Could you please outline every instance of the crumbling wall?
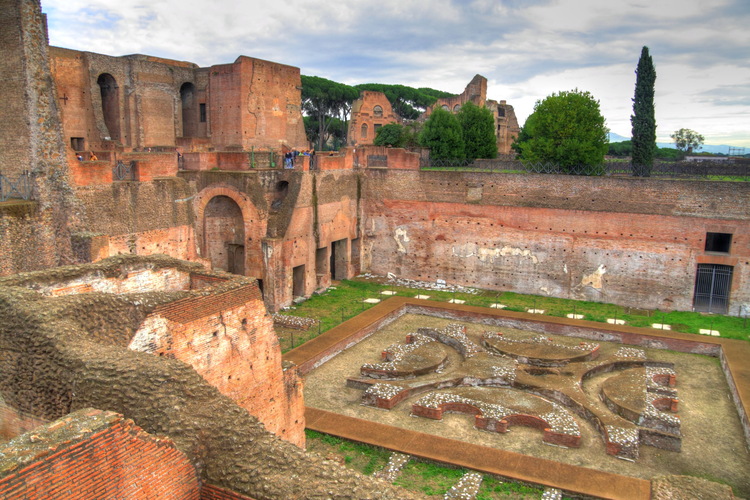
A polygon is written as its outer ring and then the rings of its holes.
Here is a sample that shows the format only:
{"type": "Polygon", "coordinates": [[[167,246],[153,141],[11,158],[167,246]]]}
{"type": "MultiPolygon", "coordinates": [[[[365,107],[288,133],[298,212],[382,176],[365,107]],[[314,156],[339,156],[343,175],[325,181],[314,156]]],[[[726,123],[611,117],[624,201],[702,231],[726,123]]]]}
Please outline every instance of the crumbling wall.
{"type": "Polygon", "coordinates": [[[128,326],[140,321],[139,315],[150,312],[172,294],[144,294],[133,302],[129,310],[123,306],[123,297],[97,297],[104,294],[87,294],[49,298],[27,288],[0,286],[0,393],[8,404],[43,418],[56,418],[76,410],[90,407],[103,408],[122,414],[149,433],[169,436],[196,468],[202,481],[258,499],[335,497],[374,498],[410,498],[414,496],[384,482],[351,472],[282,440],[265,431],[259,421],[208,383],[183,361],[128,350],[126,346],[132,336],[129,326],[112,332],[113,315],[138,313],[130,321],[118,320],[128,326]]]}
{"type": "Polygon", "coordinates": [[[209,73],[209,100],[207,109],[210,116],[211,137],[214,146],[220,149],[235,148],[248,151],[253,148],[278,150],[282,145],[300,150],[308,148],[301,112],[301,82],[299,68],[240,55],[234,63],[212,66],[209,73]]]}
{"type": "Polygon", "coordinates": [[[10,236],[27,240],[23,246],[15,243],[5,244],[4,250],[9,252],[3,271],[17,272],[22,270],[39,269],[72,261],[70,238],[70,228],[76,225],[81,214],[70,186],[69,175],[61,133],[57,92],[49,71],[47,44],[46,21],[38,0],[3,0],[0,4],[0,61],[0,96],[4,103],[0,113],[0,172],[15,183],[20,175],[29,175],[33,199],[37,202],[36,213],[24,220],[6,213],[0,213],[0,227],[10,229],[10,236]],[[34,248],[46,249],[33,257],[23,256],[34,248]],[[44,228],[34,229],[33,224],[45,224],[44,228]],[[23,238],[24,229],[29,231],[27,237],[23,238]]]}
{"type": "Polygon", "coordinates": [[[565,176],[498,175],[473,173],[443,173],[369,170],[365,184],[365,267],[375,274],[393,273],[406,278],[433,281],[437,279],[480,288],[607,302],[637,307],[691,310],[697,263],[714,263],[734,266],[729,313],[734,314],[750,299],[747,261],[750,254],[750,189],[736,183],[673,181],[646,179],[588,178],[565,176]],[[715,255],[705,251],[706,232],[721,232],[734,234],[730,255],[715,255]]]}
{"type": "MultiPolygon", "coordinates": [[[[194,193],[185,182],[177,178],[166,178],[137,184],[133,182],[78,187],[76,191],[89,216],[86,234],[81,236],[89,239],[96,236],[105,236],[106,241],[99,243],[105,247],[99,254],[104,257],[121,253],[147,255],[160,253],[183,259],[190,260],[196,257],[195,250],[192,206],[190,202],[194,193]]],[[[85,260],[95,260],[93,256],[81,256],[85,260]]]]}
{"type": "Polygon", "coordinates": [[[366,145],[373,144],[378,129],[387,124],[396,123],[400,123],[400,118],[394,113],[391,105],[384,93],[373,91],[362,91],[359,98],[353,102],[351,110],[351,116],[348,127],[347,137],[350,145],[366,145]]]}
{"type": "Polygon", "coordinates": [[[285,371],[282,367],[279,343],[257,287],[253,284],[216,295],[185,299],[159,307],[141,325],[130,344],[130,349],[181,360],[189,364],[212,385],[260,420],[270,432],[304,448],[304,405],[302,401],[302,380],[293,376],[294,370],[285,371]]]}
{"type": "Polygon", "coordinates": [[[76,497],[97,498],[120,498],[200,499],[201,487],[196,470],[183,452],[179,451],[169,439],[150,436],[121,415],[90,409],[83,409],[4,444],[0,449],[0,498],[32,498],[65,499],[76,497]]]}

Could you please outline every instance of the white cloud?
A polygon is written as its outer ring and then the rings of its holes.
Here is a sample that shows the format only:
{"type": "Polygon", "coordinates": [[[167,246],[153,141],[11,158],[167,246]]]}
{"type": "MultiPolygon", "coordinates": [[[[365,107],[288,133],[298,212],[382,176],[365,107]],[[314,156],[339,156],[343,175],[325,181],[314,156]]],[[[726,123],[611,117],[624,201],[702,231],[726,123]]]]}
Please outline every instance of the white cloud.
{"type": "Polygon", "coordinates": [[[368,0],[353,2],[326,2],[319,0],[288,0],[281,2],[226,0],[43,0],[43,10],[49,14],[50,37],[52,45],[116,55],[143,53],[193,62],[206,66],[234,61],[239,54],[300,66],[304,74],[313,74],[352,84],[367,82],[399,83],[461,92],[476,72],[489,78],[489,98],[504,99],[514,106],[522,124],[537,100],[557,91],[577,88],[591,91],[598,100],[611,130],[628,136],[636,66],[642,45],[649,45],[656,68],[656,114],[660,139],[679,127],[693,128],[704,134],[708,142],[750,146],[747,122],[750,79],[747,49],[750,44],[750,11],[745,0],[717,0],[708,11],[698,0],[675,0],[603,2],[596,0],[473,0],[469,2],[446,0],[368,0]]]}

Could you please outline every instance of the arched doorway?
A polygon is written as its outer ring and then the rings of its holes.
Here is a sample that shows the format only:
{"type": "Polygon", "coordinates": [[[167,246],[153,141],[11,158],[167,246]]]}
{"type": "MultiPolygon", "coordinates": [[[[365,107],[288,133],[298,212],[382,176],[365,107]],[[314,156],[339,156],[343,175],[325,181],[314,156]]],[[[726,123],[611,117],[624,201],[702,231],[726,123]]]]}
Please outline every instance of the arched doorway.
{"type": "Polygon", "coordinates": [[[203,255],[210,260],[214,268],[236,274],[245,275],[245,236],[243,215],[239,206],[231,197],[220,195],[212,198],[205,207],[203,225],[203,255]]]}
{"type": "Polygon", "coordinates": [[[120,141],[121,137],[120,128],[119,88],[114,77],[110,74],[104,73],[98,77],[97,82],[100,88],[103,118],[109,134],[109,138],[116,141],[120,141]]]}
{"type": "Polygon", "coordinates": [[[182,84],[180,89],[181,105],[182,110],[181,112],[182,126],[181,137],[193,137],[197,136],[197,129],[198,125],[197,121],[195,99],[195,87],[190,81],[182,84]]]}

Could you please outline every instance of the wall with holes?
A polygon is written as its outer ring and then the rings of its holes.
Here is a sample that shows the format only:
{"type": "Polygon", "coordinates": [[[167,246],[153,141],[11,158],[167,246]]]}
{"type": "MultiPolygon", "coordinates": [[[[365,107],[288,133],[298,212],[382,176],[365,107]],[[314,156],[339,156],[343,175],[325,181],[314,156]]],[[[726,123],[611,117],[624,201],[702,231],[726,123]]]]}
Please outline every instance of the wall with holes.
{"type": "Polygon", "coordinates": [[[440,279],[459,284],[497,290],[616,303],[633,307],[691,310],[698,263],[714,263],[734,267],[729,314],[738,314],[750,298],[747,275],[750,270],[750,187],[736,183],[670,181],[645,179],[440,172],[373,171],[366,177],[364,232],[367,238],[364,259],[371,272],[429,281],[440,279]],[[707,232],[732,233],[731,249],[724,254],[705,250],[707,232]]]}

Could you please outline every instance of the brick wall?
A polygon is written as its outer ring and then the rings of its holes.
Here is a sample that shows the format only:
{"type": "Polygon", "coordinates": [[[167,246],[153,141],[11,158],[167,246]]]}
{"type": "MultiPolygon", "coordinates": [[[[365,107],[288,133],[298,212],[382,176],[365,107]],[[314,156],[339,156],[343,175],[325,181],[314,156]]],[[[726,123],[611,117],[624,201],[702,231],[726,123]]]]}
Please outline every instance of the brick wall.
{"type": "MultiPolygon", "coordinates": [[[[0,111],[0,172],[14,180],[25,171],[31,172],[35,200],[39,202],[40,219],[35,220],[49,225],[43,228],[28,227],[28,233],[24,238],[30,246],[22,246],[4,243],[7,258],[14,263],[3,268],[17,270],[38,269],[40,265],[54,265],[62,260],[71,258],[69,228],[74,225],[78,216],[75,200],[71,193],[65,150],[60,129],[58,95],[49,71],[46,25],[38,0],[3,0],[0,6],[0,95],[4,103],[0,111]],[[43,260],[37,256],[28,256],[29,248],[42,248],[43,260]]],[[[14,228],[25,226],[27,221],[16,218],[0,222],[14,228]]],[[[20,235],[12,231],[11,236],[16,237],[20,235]]],[[[0,217],[6,219],[4,212],[0,217]]]]}
{"type": "Polygon", "coordinates": [[[0,58],[0,97],[3,103],[0,113],[0,143],[3,153],[0,157],[0,173],[13,177],[28,169],[28,163],[31,153],[31,138],[28,132],[29,126],[27,120],[28,110],[25,92],[26,84],[25,65],[23,45],[21,12],[18,8],[21,0],[3,0],[0,4],[0,50],[4,56],[0,58]]]}
{"type": "Polygon", "coordinates": [[[200,500],[253,500],[252,498],[220,487],[208,484],[202,484],[200,495],[200,500]]]}
{"type": "Polygon", "coordinates": [[[349,145],[365,145],[372,144],[376,136],[376,127],[381,127],[387,124],[396,123],[400,123],[400,118],[394,113],[391,105],[386,96],[382,92],[370,91],[362,91],[359,98],[352,105],[351,118],[349,124],[347,137],[349,145]],[[375,109],[378,105],[380,108],[380,112],[376,114],[375,109]],[[363,127],[364,125],[366,134],[363,136],[363,127]]]}
{"type": "Polygon", "coordinates": [[[705,260],[734,265],[730,314],[737,314],[741,305],[750,302],[747,261],[750,256],[750,188],[741,183],[688,182],[559,176],[530,176],[417,172],[371,171],[365,179],[365,268],[376,274],[392,273],[407,278],[430,281],[438,279],[481,288],[617,303],[625,306],[691,310],[697,264],[705,260]],[[706,232],[725,232],[734,234],[731,255],[723,257],[704,252],[706,232]]]}
{"type": "Polygon", "coordinates": [[[137,499],[144,498],[177,499],[199,499],[201,491],[197,472],[184,453],[180,452],[169,439],[152,437],[121,415],[86,408],[4,444],[0,450],[0,498],[43,498],[47,499],[102,498],[137,499]]]}
{"type": "Polygon", "coordinates": [[[302,383],[295,368],[282,369],[281,353],[271,317],[267,313],[260,296],[257,286],[247,286],[217,295],[186,299],[161,307],[146,319],[135,335],[130,345],[131,349],[182,360],[190,365],[211,384],[259,419],[267,429],[280,437],[300,446],[304,446],[304,411],[302,395],[302,383]]]}

